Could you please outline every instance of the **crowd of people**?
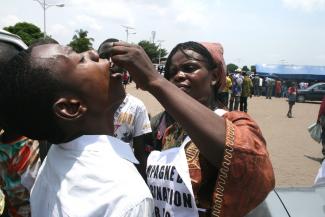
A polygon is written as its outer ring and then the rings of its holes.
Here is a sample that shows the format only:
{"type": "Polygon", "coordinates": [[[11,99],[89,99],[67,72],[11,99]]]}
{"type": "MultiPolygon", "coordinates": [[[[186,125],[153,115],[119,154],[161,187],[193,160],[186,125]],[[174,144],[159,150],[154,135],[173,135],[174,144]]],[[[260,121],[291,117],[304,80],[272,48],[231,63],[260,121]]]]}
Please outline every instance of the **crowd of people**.
{"type": "Polygon", "coordinates": [[[296,98],[298,86],[299,84],[299,89],[305,89],[309,86],[309,82],[300,82],[287,80],[283,81],[269,77],[263,77],[256,74],[257,73],[243,71],[239,68],[232,72],[227,74],[226,80],[226,84],[223,90],[217,94],[217,99],[227,108],[231,111],[235,110],[235,111],[239,110],[248,113],[248,98],[254,96],[258,97],[263,96],[267,99],[272,99],[272,97],[285,98],[288,100],[289,107],[287,114],[287,118],[293,118],[292,109],[297,99],[296,98]]]}
{"type": "Polygon", "coordinates": [[[254,80],[245,72],[239,70],[228,76],[223,56],[223,46],[218,43],[196,42],[191,41],[178,44],[171,51],[166,62],[163,77],[156,69],[142,48],[113,39],[106,39],[96,51],[92,50],[77,54],[70,48],[54,42],[42,41],[23,50],[7,42],[0,43],[0,71],[0,125],[2,129],[0,149],[0,161],[1,169],[0,184],[5,200],[4,216],[142,216],[199,216],[244,216],[264,200],[275,184],[274,174],[264,138],[258,125],[248,114],[247,100],[255,91],[254,80]],[[125,74],[132,78],[137,87],[152,94],[166,110],[150,119],[144,104],[134,96],[126,93],[124,80],[125,74]],[[45,153],[46,157],[40,157],[40,153],[45,153]]]}

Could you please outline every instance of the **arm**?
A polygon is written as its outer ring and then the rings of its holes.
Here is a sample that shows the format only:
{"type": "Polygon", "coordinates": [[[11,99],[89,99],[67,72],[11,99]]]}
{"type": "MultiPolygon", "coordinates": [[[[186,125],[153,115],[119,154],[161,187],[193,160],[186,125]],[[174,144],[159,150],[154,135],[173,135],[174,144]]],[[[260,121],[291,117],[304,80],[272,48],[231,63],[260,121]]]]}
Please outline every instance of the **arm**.
{"type": "Polygon", "coordinates": [[[150,60],[141,47],[122,43],[114,43],[114,47],[110,48],[109,51],[112,56],[112,60],[118,65],[125,68],[130,72],[136,83],[141,89],[149,91],[164,107],[169,114],[173,117],[183,126],[206,159],[214,165],[219,167],[223,158],[225,139],[225,121],[223,118],[219,117],[212,111],[182,91],[174,85],[159,75],[154,68],[150,60]]]}
{"type": "Polygon", "coordinates": [[[220,216],[244,216],[264,200],[269,192],[274,188],[275,182],[273,170],[266,147],[265,141],[259,128],[257,125],[247,114],[239,112],[229,112],[224,115],[227,121],[226,149],[224,159],[221,168],[218,173],[218,176],[213,198],[214,198],[215,204],[213,207],[213,212],[217,211],[218,207],[222,207],[221,214],[220,216]],[[222,192],[222,194],[218,194],[217,192],[222,192]]]}

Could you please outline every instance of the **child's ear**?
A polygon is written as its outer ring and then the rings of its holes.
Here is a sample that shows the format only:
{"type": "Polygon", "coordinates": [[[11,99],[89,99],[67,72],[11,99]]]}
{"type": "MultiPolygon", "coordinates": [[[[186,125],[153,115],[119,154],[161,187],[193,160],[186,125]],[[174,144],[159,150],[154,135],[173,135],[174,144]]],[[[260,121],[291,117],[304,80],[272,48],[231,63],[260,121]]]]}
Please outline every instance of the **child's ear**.
{"type": "Polygon", "coordinates": [[[77,119],[82,116],[83,116],[86,111],[87,111],[87,107],[85,105],[80,102],[80,100],[75,99],[63,98],[59,98],[53,105],[53,109],[56,116],[63,119],[68,120],[72,120],[77,119]]]}

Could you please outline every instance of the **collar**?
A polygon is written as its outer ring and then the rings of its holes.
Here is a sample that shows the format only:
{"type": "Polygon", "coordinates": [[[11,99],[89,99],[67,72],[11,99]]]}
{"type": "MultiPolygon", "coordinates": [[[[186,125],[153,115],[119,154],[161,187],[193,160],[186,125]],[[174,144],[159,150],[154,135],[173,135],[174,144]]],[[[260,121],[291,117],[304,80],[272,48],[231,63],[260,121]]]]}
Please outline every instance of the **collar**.
{"type": "Polygon", "coordinates": [[[112,154],[115,154],[122,158],[127,160],[133,163],[139,164],[138,160],[136,159],[132,150],[129,144],[122,141],[114,137],[106,135],[84,135],[82,136],[77,138],[73,140],[66,143],[56,144],[59,146],[64,149],[70,150],[89,151],[102,151],[106,149],[112,154]]]}

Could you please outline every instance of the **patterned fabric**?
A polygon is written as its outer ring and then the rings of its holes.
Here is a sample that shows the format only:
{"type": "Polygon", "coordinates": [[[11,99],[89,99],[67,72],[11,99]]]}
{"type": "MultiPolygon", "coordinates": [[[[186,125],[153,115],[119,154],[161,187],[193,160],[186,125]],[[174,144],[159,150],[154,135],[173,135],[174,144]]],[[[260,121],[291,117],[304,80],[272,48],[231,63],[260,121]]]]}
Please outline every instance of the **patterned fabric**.
{"type": "MultiPolygon", "coordinates": [[[[191,141],[185,148],[193,190],[196,199],[197,207],[207,209],[207,213],[200,212],[200,217],[207,216],[218,217],[216,216],[229,217],[244,216],[266,198],[267,194],[274,188],[275,183],[273,170],[266,147],[265,141],[258,126],[247,114],[239,112],[229,112],[224,115],[226,122],[226,133],[224,158],[221,166],[219,169],[215,167],[202,156],[195,144],[191,141]]],[[[175,124],[166,130],[163,149],[180,146],[184,137],[186,134],[179,124],[175,124]]]]}
{"type": "Polygon", "coordinates": [[[242,85],[242,94],[241,96],[245,97],[249,97],[251,95],[251,91],[253,86],[251,79],[247,76],[244,76],[243,82],[242,85]]]}
{"type": "Polygon", "coordinates": [[[234,74],[232,80],[232,95],[235,96],[241,96],[242,88],[243,78],[244,77],[239,74],[234,74]]]}
{"type": "Polygon", "coordinates": [[[0,188],[0,217],[2,215],[4,210],[5,204],[5,196],[0,188]]]}
{"type": "Polygon", "coordinates": [[[8,144],[0,143],[0,186],[6,196],[6,205],[8,208],[10,215],[15,217],[26,216],[30,216],[29,193],[29,187],[31,187],[31,180],[36,177],[31,177],[31,174],[35,174],[38,169],[39,165],[38,146],[38,142],[29,139],[25,137],[22,137],[8,144]],[[26,181],[25,185],[22,184],[26,181]]]}
{"type": "Polygon", "coordinates": [[[127,94],[123,102],[116,111],[114,115],[114,137],[118,138],[127,143],[130,143],[131,147],[133,147],[133,138],[151,132],[151,128],[147,110],[145,106],[142,101],[135,97],[129,94],[127,94]]]}

